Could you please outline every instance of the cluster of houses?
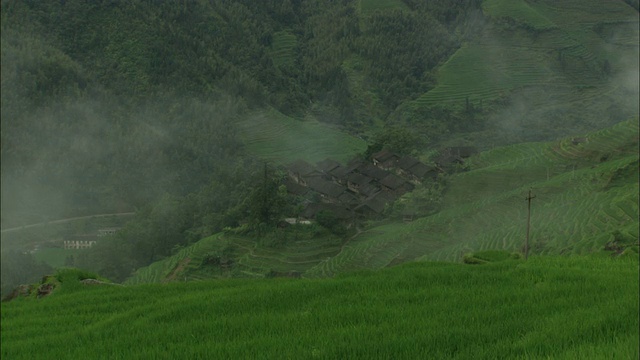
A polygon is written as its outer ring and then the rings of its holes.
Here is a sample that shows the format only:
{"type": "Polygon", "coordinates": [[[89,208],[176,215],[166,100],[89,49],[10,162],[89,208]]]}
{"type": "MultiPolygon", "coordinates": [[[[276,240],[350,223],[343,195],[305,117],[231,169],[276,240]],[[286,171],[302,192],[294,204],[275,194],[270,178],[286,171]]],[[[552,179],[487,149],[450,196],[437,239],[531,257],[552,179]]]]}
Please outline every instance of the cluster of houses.
{"type": "Polygon", "coordinates": [[[416,185],[427,179],[435,179],[440,171],[437,167],[429,166],[410,156],[400,156],[388,150],[383,150],[373,155],[370,162],[355,160],[346,165],[330,159],[323,160],[314,166],[302,160],[298,160],[287,167],[288,177],[284,183],[289,193],[298,196],[304,196],[317,201],[308,201],[300,216],[303,219],[313,219],[321,211],[331,211],[338,219],[347,220],[357,217],[376,217],[381,215],[387,204],[392,202],[407,192],[412,191],[416,185]]]}
{"type": "Polygon", "coordinates": [[[96,242],[95,240],[64,240],[64,249],[87,249],[92,247],[96,242]]]}
{"type": "Polygon", "coordinates": [[[412,156],[400,156],[390,150],[383,150],[372,155],[370,162],[362,160],[355,160],[345,165],[330,159],[320,161],[314,166],[302,160],[297,160],[286,168],[288,176],[284,183],[289,193],[309,199],[300,215],[300,221],[312,220],[321,211],[330,211],[339,219],[345,221],[357,218],[375,218],[381,216],[387,204],[391,203],[404,194],[413,190],[415,186],[429,179],[433,180],[451,164],[464,162],[464,159],[474,153],[476,149],[460,147],[458,148],[448,148],[442,151],[434,166],[427,165],[412,156]]]}

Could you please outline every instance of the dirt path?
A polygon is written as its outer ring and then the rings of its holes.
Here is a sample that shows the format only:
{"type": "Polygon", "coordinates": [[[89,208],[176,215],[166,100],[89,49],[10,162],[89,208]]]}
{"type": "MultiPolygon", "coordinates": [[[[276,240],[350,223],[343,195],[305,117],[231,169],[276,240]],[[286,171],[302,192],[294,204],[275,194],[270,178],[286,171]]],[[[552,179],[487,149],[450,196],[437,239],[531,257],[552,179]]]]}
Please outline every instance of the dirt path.
{"type": "Polygon", "coordinates": [[[165,278],[163,282],[170,282],[175,280],[178,274],[182,272],[186,266],[190,263],[191,259],[192,258],[185,258],[179,262],[171,273],[165,278]]]}
{"type": "Polygon", "coordinates": [[[135,212],[129,212],[125,213],[119,213],[103,214],[93,215],[78,217],[56,220],[33,224],[17,227],[6,229],[1,230],[0,233],[12,232],[35,227],[43,226],[51,224],[57,224],[69,222],[79,220],[85,219],[105,217],[116,216],[131,216],[135,215],[135,212]]]}

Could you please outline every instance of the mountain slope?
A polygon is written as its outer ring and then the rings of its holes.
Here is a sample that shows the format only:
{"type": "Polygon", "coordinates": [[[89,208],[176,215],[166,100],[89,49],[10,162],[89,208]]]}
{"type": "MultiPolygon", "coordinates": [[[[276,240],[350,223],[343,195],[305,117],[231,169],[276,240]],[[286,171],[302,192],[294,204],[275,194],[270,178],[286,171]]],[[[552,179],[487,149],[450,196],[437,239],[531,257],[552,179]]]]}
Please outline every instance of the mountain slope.
{"type": "MultiPolygon", "coordinates": [[[[198,253],[196,262],[179,274],[184,279],[201,278],[203,271],[212,277],[251,276],[285,275],[292,271],[304,277],[324,277],[360,269],[374,269],[414,260],[460,261],[466,253],[491,249],[522,253],[526,230],[527,204],[526,199],[529,188],[533,190],[530,254],[585,254],[603,250],[608,243],[614,241],[632,243],[638,240],[638,122],[630,120],[609,128],[579,137],[571,137],[552,142],[526,143],[493,149],[470,158],[467,163],[469,170],[449,176],[443,200],[444,208],[436,214],[407,223],[397,220],[370,227],[337,246],[338,239],[322,238],[295,239],[291,234],[278,233],[286,247],[271,248],[252,237],[229,233],[202,240],[219,250],[226,246],[235,247],[235,262],[230,271],[221,272],[214,267],[200,266],[203,253],[196,250],[183,250],[198,253]]],[[[141,269],[128,282],[133,283],[163,281],[185,255],[179,255],[179,259],[170,258],[163,261],[164,275],[150,269],[141,269]]]]}
{"type": "Polygon", "coordinates": [[[409,120],[413,124],[421,124],[420,116],[430,118],[437,108],[475,108],[486,112],[485,124],[488,135],[477,134],[475,141],[485,146],[489,143],[509,143],[545,140],[601,128],[636,115],[638,111],[638,23],[638,11],[621,1],[513,1],[489,0],[482,3],[483,29],[471,35],[462,45],[436,72],[437,83],[434,88],[397,108],[395,117],[409,120]]]}

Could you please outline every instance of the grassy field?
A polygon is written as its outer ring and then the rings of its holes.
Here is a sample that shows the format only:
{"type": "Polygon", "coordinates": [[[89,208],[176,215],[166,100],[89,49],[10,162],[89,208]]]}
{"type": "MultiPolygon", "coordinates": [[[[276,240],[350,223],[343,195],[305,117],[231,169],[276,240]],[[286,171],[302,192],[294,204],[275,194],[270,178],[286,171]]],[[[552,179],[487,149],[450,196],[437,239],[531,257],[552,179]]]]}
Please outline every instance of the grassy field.
{"type": "Polygon", "coordinates": [[[364,152],[366,145],[364,140],[349,135],[339,130],[319,122],[312,118],[308,118],[302,121],[291,118],[272,109],[267,112],[258,112],[240,122],[241,136],[249,151],[259,157],[281,164],[286,164],[301,159],[314,163],[329,158],[343,162],[347,161],[357,154],[364,152]]]}
{"type": "Polygon", "coordinates": [[[2,359],[54,359],[242,358],[251,359],[491,359],[502,358],[525,359],[638,359],[638,259],[631,257],[613,258],[607,255],[579,257],[533,257],[528,260],[509,260],[481,265],[442,263],[413,263],[385,270],[360,272],[332,279],[299,279],[227,280],[132,286],[82,286],[66,281],[48,297],[42,299],[28,298],[2,304],[2,359]]]}

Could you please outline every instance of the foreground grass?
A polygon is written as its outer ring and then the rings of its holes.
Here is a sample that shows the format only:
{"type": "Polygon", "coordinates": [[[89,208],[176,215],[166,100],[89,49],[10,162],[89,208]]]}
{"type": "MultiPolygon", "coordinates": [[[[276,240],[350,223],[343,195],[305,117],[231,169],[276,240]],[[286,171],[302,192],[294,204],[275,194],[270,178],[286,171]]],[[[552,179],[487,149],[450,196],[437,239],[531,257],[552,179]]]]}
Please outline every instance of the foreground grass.
{"type": "Polygon", "coordinates": [[[236,280],[123,287],[62,287],[49,297],[41,299],[24,299],[2,304],[2,359],[52,358],[59,359],[237,358],[318,359],[385,359],[450,358],[456,359],[541,358],[638,359],[638,259],[592,256],[587,257],[533,257],[527,261],[506,261],[477,266],[448,263],[413,263],[381,271],[361,272],[333,279],[313,280],[236,280]]]}

